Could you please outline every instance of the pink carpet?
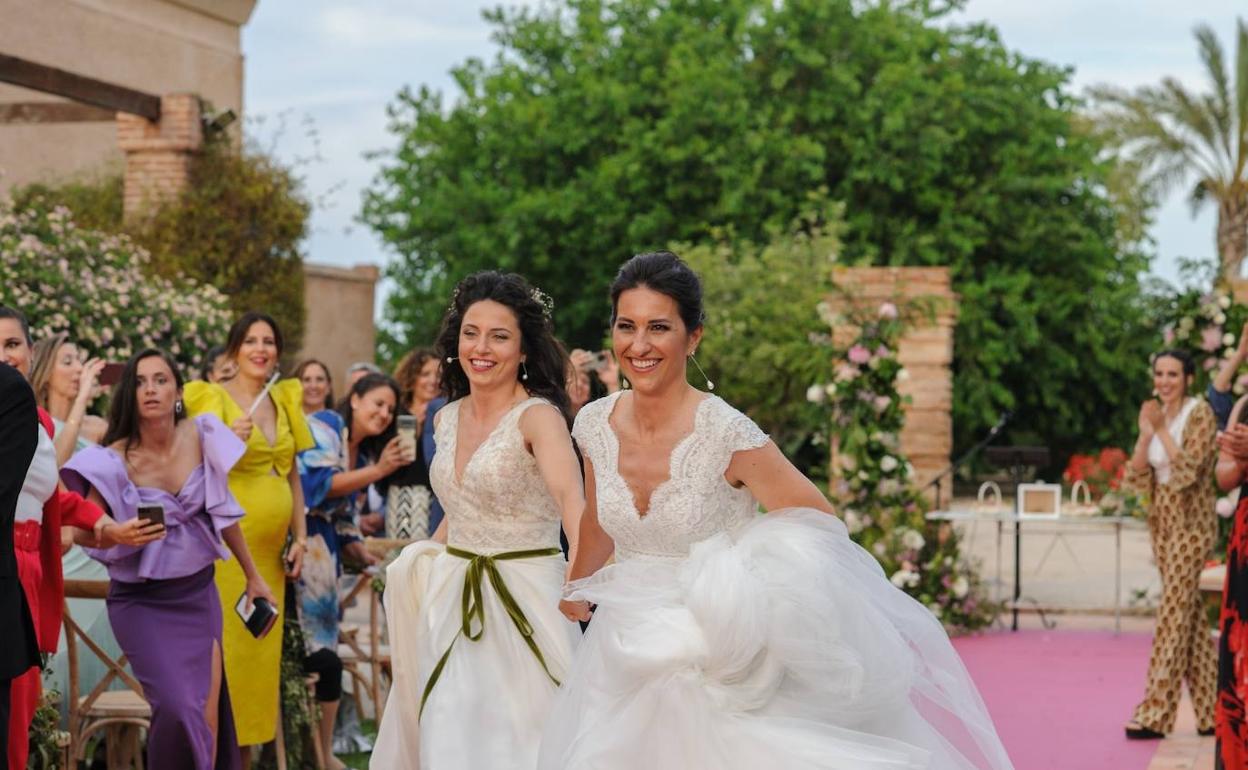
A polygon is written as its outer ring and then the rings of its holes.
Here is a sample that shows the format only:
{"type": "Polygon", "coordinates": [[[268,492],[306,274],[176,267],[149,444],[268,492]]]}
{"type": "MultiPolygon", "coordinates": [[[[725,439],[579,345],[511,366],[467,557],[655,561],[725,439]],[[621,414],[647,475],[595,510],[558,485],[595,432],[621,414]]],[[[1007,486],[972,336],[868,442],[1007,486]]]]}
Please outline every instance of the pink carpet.
{"type": "Polygon", "coordinates": [[[1159,743],[1153,741],[1135,742],[1124,739],[1122,727],[1142,694],[1152,635],[1135,633],[1116,636],[1109,632],[1024,630],[1015,633],[996,632],[953,640],[981,693],[1016,770],[1146,770],[1159,743]]]}

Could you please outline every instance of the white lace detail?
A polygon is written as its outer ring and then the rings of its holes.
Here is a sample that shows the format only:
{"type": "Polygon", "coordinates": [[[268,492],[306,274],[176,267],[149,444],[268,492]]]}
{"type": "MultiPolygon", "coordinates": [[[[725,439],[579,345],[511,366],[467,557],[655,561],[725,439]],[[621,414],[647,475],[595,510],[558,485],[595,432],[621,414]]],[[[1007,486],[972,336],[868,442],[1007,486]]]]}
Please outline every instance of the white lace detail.
{"type": "Polygon", "coordinates": [[[733,488],[723,477],[735,452],[757,448],[768,442],[768,436],[749,418],[716,396],[707,396],[697,407],[693,430],[674,448],[670,461],[670,478],[652,491],[648,513],[643,517],[637,513],[632,492],[618,472],[619,442],[608,420],[622,391],[585,406],[579,414],[573,433],[582,451],[591,460],[595,473],[598,521],[615,542],[617,560],[640,558],[680,559],[687,555],[691,546],[718,533],[728,531],[757,516],[758,505],[749,490],[733,488]]]}
{"type": "Polygon", "coordinates": [[[532,405],[550,403],[544,399],[530,398],[511,409],[469,459],[463,471],[462,485],[454,479],[458,420],[461,401],[455,401],[441,409],[435,431],[436,451],[430,470],[431,486],[444,508],[448,526],[448,545],[479,553],[559,547],[560,511],[542,479],[535,459],[526,449],[518,424],[521,416],[532,405]]]}

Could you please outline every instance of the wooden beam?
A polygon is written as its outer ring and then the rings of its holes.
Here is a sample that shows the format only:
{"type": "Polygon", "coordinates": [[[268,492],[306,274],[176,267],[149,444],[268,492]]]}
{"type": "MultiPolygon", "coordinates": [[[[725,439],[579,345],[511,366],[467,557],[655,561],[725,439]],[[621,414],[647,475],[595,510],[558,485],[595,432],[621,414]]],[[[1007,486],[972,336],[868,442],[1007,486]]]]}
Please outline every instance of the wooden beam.
{"type": "Polygon", "coordinates": [[[63,70],[0,53],[0,81],[29,89],[52,94],[112,111],[138,115],[153,121],[159,120],[161,104],[159,97],[132,89],[89,78],[63,70]]]}
{"type": "Polygon", "coordinates": [[[0,124],[50,124],[92,122],[111,122],[115,120],[116,112],[88,105],[70,102],[19,102],[15,103],[0,103],[0,124]]]}

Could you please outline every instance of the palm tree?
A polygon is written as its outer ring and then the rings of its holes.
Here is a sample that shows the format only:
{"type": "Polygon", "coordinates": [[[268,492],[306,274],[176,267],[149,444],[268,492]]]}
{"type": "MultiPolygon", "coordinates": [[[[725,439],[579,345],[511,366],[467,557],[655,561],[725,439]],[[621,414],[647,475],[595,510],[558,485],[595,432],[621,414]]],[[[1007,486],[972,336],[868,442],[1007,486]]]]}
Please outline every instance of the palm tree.
{"type": "Polygon", "coordinates": [[[1217,243],[1222,281],[1238,278],[1242,262],[1248,254],[1248,92],[1248,28],[1243,20],[1237,20],[1236,54],[1233,73],[1229,71],[1223,49],[1210,26],[1201,24],[1195,30],[1199,51],[1212,91],[1196,95],[1172,77],[1164,78],[1159,86],[1143,86],[1132,92],[1112,86],[1094,87],[1090,92],[1101,108],[1095,118],[1113,145],[1128,153],[1128,163],[1139,171],[1144,193],[1154,201],[1177,185],[1196,180],[1189,196],[1193,214],[1204,204],[1213,203],[1218,207],[1217,243]]]}

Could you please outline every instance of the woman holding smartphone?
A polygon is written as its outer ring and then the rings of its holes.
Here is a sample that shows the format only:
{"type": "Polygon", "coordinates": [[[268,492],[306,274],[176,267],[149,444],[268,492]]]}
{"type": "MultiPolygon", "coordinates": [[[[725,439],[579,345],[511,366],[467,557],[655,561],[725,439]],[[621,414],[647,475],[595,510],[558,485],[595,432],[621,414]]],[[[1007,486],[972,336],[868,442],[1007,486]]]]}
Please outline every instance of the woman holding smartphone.
{"type": "MultiPolygon", "coordinates": [[[[298,577],[306,544],[305,508],[295,454],[314,445],[302,407],[302,389],[298,380],[275,380],[284,341],[277,323],[267,315],[252,312],[243,315],[228,331],[226,356],[238,367],[235,376],[223,383],[188,382],[183,395],[188,415],[214,414],[246,443],[246,451],[229,473],[229,489],[247,514],[241,522],[242,532],[262,578],[276,594],[276,608],[284,607],[285,574],[298,577]],[[292,540],[283,565],[283,553],[289,532],[292,540]]],[[[232,691],[232,709],[245,767],[250,761],[250,746],[274,740],[278,720],[281,632],[255,637],[236,612],[224,613],[224,669],[232,691]]],[[[233,608],[246,588],[246,577],[235,562],[225,562],[215,574],[222,605],[233,608]]]]}
{"type": "Polygon", "coordinates": [[[368,374],[357,381],[337,412],[325,410],[314,413],[308,422],[317,445],[299,454],[298,463],[308,508],[308,549],[298,587],[300,618],[308,654],[304,668],[318,673],[316,696],[322,710],[319,739],[330,770],[340,770],[345,766],[332,755],[333,730],[340,700],[342,666],[336,652],[339,639],[340,608],[337,587],[344,552],[365,565],[372,566],[378,560],[365,549],[357,523],[369,485],[383,479],[410,459],[393,430],[394,414],[399,394],[397,385],[384,374],[368,374]]]}
{"type": "Polygon", "coordinates": [[[229,473],[247,448],[213,413],[183,420],[182,378],[171,356],[150,348],[130,359],[113,394],[108,432],[102,446],[88,448],[75,455],[60,473],[66,485],[111,513],[121,523],[137,518],[165,528],[165,538],[142,545],[86,549],[91,556],[107,566],[111,581],[106,605],[113,629],[154,711],[147,743],[148,766],[161,767],[178,757],[197,770],[238,767],[239,759],[227,685],[222,666],[222,610],[213,579],[216,561],[233,553],[246,580],[245,595],[249,603],[260,597],[275,604],[276,598],[255,567],[239,524],[244,514],[228,487],[229,473]]]}
{"type": "Polygon", "coordinates": [[[447,401],[440,396],[440,360],[432,349],[417,348],[405,355],[395,369],[395,379],[400,388],[401,398],[396,424],[398,434],[414,461],[401,468],[381,483],[386,497],[385,514],[385,536],[393,539],[412,540],[426,539],[435,531],[443,518],[443,510],[432,489],[429,472],[436,446],[433,438],[432,423],[437,412],[447,401]]]}
{"type": "Polygon", "coordinates": [[[87,413],[99,377],[105,366],[105,361],[93,358],[84,362],[82,354],[75,344],[68,339],[68,333],[62,332],[41,340],[34,345],[30,381],[35,393],[38,406],[46,410],[53,418],[58,465],[63,465],[75,452],[99,442],[103,437],[107,427],[105,419],[87,413]]]}

